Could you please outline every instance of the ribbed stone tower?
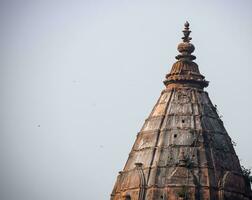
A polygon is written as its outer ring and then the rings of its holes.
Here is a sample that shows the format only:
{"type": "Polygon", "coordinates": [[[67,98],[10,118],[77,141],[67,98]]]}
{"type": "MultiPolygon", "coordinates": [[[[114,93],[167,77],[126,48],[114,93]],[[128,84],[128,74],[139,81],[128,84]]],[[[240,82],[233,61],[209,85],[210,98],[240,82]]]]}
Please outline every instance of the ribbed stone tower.
{"type": "Polygon", "coordinates": [[[250,184],[247,178],[243,176],[239,160],[234,150],[231,139],[225,129],[216,109],[204,88],[208,86],[208,82],[200,72],[197,64],[193,60],[197,58],[191,54],[195,50],[194,45],[190,43],[190,37],[189,22],[185,23],[183,42],[178,45],[178,50],[180,53],[176,58],[178,61],[173,64],[171,71],[166,77],[164,83],[166,87],[162,92],[160,97],[149,116],[146,120],[136,139],[124,168],[119,174],[115,185],[111,195],[111,200],[180,200],[184,199],[197,200],[252,200],[250,184]]]}

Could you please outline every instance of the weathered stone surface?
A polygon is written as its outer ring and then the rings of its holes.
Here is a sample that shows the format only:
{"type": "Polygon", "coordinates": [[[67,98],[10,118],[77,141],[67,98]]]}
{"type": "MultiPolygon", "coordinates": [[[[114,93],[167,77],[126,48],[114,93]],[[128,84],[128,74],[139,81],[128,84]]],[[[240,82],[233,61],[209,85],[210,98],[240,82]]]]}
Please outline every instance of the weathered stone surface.
{"type": "Polygon", "coordinates": [[[139,133],[131,151],[123,171],[119,173],[117,180],[111,195],[111,200],[177,200],[181,199],[210,200],[252,200],[252,195],[250,185],[243,176],[239,161],[234,149],[230,138],[227,133],[219,116],[208,95],[204,90],[208,83],[201,74],[196,63],[192,62],[196,57],[191,55],[194,49],[190,43],[189,32],[189,24],[185,24],[183,43],[178,47],[181,54],[177,57],[178,61],[174,64],[171,71],[166,77],[165,83],[166,87],[162,92],[160,97],[139,133]]]}

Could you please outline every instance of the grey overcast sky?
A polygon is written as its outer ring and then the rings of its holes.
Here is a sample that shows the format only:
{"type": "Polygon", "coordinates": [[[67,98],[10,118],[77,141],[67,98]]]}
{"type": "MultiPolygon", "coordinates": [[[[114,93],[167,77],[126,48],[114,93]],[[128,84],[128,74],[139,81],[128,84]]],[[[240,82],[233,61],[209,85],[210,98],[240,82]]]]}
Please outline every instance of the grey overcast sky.
{"type": "Polygon", "coordinates": [[[191,23],[192,41],[196,48],[195,53],[201,71],[211,83],[207,89],[213,103],[217,104],[228,133],[237,144],[235,148],[242,164],[252,168],[252,133],[251,129],[252,69],[251,61],[252,35],[252,1],[246,0],[177,1],[161,0],[119,0],[68,1],[44,0],[0,0],[0,86],[1,90],[0,139],[0,200],[108,200],[117,175],[124,165],[137,134],[164,87],[162,82],[175,60],[177,44],[181,41],[183,24],[187,20],[191,23]]]}

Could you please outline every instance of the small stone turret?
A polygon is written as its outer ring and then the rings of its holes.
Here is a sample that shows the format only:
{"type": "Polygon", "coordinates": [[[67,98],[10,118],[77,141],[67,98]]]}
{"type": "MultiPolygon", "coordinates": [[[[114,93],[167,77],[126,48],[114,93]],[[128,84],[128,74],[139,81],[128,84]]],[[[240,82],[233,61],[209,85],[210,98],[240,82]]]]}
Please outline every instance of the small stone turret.
{"type": "Polygon", "coordinates": [[[197,64],[192,61],[197,58],[192,54],[195,49],[194,45],[190,43],[190,37],[189,23],[186,22],[183,32],[184,36],[182,38],[183,42],[178,45],[178,50],[180,54],[175,57],[178,61],[173,64],[171,71],[167,74],[164,82],[165,87],[160,96],[152,111],[144,123],[136,139],[124,168],[119,174],[115,185],[111,195],[111,200],[210,200],[252,200],[252,195],[249,181],[243,175],[239,161],[232,144],[231,139],[224,127],[223,123],[210,99],[208,93],[203,90],[208,86],[208,82],[200,72],[197,64]]]}

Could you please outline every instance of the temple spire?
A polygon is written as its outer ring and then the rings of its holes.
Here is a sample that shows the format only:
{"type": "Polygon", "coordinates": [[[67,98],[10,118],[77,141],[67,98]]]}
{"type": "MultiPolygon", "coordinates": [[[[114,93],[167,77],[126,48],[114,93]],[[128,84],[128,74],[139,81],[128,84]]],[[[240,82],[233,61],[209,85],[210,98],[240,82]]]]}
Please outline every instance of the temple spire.
{"type": "Polygon", "coordinates": [[[203,200],[252,200],[252,193],[248,177],[244,176],[243,172],[229,136],[224,127],[223,123],[210,99],[208,94],[204,89],[208,84],[204,77],[200,72],[197,65],[192,59],[196,57],[190,54],[194,51],[194,47],[190,42],[190,35],[189,24],[187,21],[184,28],[182,40],[178,47],[180,53],[169,74],[167,74],[164,83],[166,87],[162,92],[151,112],[146,119],[141,129],[138,133],[129,155],[128,159],[123,169],[118,176],[111,195],[111,200],[203,200]]]}

